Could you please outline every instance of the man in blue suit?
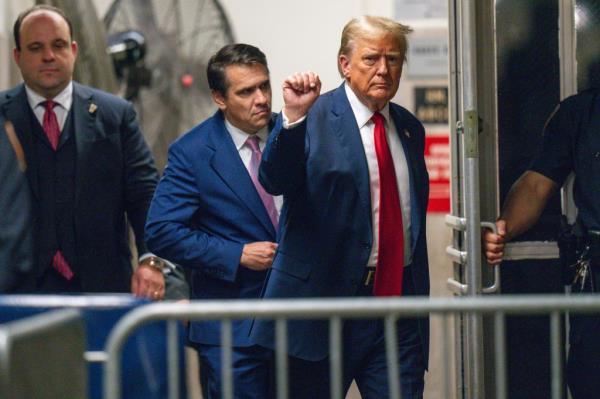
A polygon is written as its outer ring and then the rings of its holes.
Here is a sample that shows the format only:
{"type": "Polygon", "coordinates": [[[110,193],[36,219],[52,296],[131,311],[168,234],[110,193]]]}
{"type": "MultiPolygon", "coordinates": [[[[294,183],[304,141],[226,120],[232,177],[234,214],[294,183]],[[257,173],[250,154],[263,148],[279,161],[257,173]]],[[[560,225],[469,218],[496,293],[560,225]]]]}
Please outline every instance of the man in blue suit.
{"type": "MultiPolygon", "coordinates": [[[[152,251],[191,270],[192,274],[192,299],[258,298],[267,270],[271,265],[276,248],[276,235],[281,198],[267,194],[258,181],[258,169],[262,150],[265,145],[271,120],[271,89],[266,57],[258,48],[244,44],[226,45],[211,58],[207,67],[207,76],[213,99],[219,109],[213,116],[194,128],[174,143],[169,150],[168,163],[151,205],[146,227],[146,242],[152,251]]],[[[233,321],[233,357],[234,391],[236,398],[268,398],[271,390],[271,352],[254,344],[249,338],[250,319],[233,321]]],[[[199,351],[204,398],[222,398],[221,371],[220,323],[216,321],[205,322],[191,323],[189,337],[199,351]]]]}
{"type": "MultiPolygon", "coordinates": [[[[405,109],[390,102],[398,88],[407,47],[406,35],[411,29],[386,18],[360,17],[349,22],[344,29],[339,54],[339,70],[345,81],[339,88],[319,96],[320,84],[318,77],[312,73],[296,74],[285,80],[283,91],[285,107],[271,135],[263,157],[260,172],[261,181],[268,192],[284,196],[279,247],[268,276],[264,298],[356,297],[412,295],[428,295],[429,285],[425,222],[428,194],[428,177],[424,160],[424,130],[420,122],[405,109]]],[[[389,396],[383,327],[380,320],[346,320],[343,329],[343,377],[345,391],[355,379],[363,398],[385,398],[389,396]]],[[[327,323],[314,320],[294,320],[289,323],[290,391],[293,398],[329,398],[327,323]]],[[[428,318],[422,319],[402,319],[398,321],[398,350],[402,398],[422,398],[428,354],[428,318]]],[[[251,335],[262,345],[271,346],[273,342],[272,324],[257,319],[251,335]]]]}
{"type": "Polygon", "coordinates": [[[164,296],[165,278],[147,256],[133,272],[131,265],[128,235],[128,221],[135,231],[137,251],[142,255],[147,251],[142,237],[146,214],[158,177],[151,154],[139,128],[132,105],[108,93],[76,83],[71,79],[79,45],[73,40],[71,23],[60,9],[46,5],[38,5],[21,12],[14,25],[14,59],[22,74],[24,83],[0,94],[0,111],[13,125],[18,139],[22,146],[27,166],[26,174],[31,192],[34,235],[34,271],[15,289],[20,292],[48,293],[103,292],[132,292],[137,295],[158,299],[164,296]]]}

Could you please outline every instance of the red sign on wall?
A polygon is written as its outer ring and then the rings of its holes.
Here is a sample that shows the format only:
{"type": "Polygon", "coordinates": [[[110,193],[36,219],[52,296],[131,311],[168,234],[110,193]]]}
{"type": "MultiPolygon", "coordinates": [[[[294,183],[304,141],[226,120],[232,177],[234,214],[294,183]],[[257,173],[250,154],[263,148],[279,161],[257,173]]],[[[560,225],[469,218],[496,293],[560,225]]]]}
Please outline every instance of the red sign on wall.
{"type": "Polygon", "coordinates": [[[441,135],[427,135],[425,145],[425,159],[427,168],[429,175],[430,188],[429,201],[427,212],[437,212],[446,213],[450,212],[450,179],[451,175],[450,164],[450,153],[449,138],[447,134],[441,135]]]}

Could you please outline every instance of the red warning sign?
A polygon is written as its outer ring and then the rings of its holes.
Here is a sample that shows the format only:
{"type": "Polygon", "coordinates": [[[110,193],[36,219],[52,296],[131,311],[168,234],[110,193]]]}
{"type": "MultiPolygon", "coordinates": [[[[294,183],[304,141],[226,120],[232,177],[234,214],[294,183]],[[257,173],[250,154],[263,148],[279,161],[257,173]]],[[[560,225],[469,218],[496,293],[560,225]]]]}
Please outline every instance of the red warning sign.
{"type": "Polygon", "coordinates": [[[425,159],[427,168],[429,175],[430,188],[429,201],[427,212],[439,212],[446,213],[450,212],[450,180],[451,176],[450,163],[450,150],[448,134],[442,135],[427,135],[425,145],[425,159]]]}

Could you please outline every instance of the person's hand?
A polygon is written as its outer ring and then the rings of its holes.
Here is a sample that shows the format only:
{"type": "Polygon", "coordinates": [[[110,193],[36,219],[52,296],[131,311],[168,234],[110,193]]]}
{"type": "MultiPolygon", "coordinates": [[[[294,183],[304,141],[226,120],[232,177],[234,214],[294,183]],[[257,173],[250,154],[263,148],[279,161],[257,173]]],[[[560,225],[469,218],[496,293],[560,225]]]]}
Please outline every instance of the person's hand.
{"type": "Polygon", "coordinates": [[[259,271],[265,270],[271,267],[275,253],[277,248],[277,244],[272,242],[252,242],[244,245],[241,256],[240,263],[242,266],[252,270],[259,271]]]}
{"type": "Polygon", "coordinates": [[[307,71],[308,72],[297,73],[285,79],[283,85],[283,97],[285,105],[284,110],[285,115],[288,119],[289,123],[293,123],[308,113],[308,111],[320,94],[321,84],[319,76],[313,72],[307,71]]]}
{"type": "Polygon", "coordinates": [[[151,266],[142,263],[135,269],[131,283],[131,290],[133,294],[139,297],[145,297],[154,300],[163,300],[165,293],[165,280],[162,271],[151,266]]]}
{"type": "Polygon", "coordinates": [[[496,234],[489,229],[485,229],[483,236],[483,249],[488,262],[491,265],[497,265],[502,262],[504,253],[506,229],[506,222],[500,219],[496,222],[496,226],[498,233],[496,234]]]}

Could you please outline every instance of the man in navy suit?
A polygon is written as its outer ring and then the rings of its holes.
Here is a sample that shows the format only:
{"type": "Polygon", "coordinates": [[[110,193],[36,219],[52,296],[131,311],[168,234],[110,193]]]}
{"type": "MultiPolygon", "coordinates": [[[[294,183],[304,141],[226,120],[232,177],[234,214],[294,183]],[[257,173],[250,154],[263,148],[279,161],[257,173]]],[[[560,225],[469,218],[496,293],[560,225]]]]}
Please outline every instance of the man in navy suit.
{"type": "Polygon", "coordinates": [[[34,238],[34,265],[32,274],[16,289],[20,292],[38,293],[91,292],[129,292],[156,299],[163,298],[165,285],[163,273],[156,268],[156,259],[152,257],[142,260],[134,273],[131,267],[127,221],[131,224],[135,233],[137,250],[141,255],[147,251],[142,237],[146,214],[158,177],[150,152],[140,131],[132,105],[110,94],[72,82],[72,76],[79,45],[72,39],[71,23],[60,9],[45,5],[38,5],[26,10],[19,15],[14,25],[14,57],[25,83],[0,94],[0,112],[13,124],[28,166],[26,173],[32,195],[34,238]]]}
{"type": "MultiPolygon", "coordinates": [[[[275,242],[281,198],[267,194],[258,181],[258,169],[262,150],[265,146],[271,117],[271,89],[266,57],[258,48],[244,44],[226,45],[210,59],[207,69],[208,80],[213,99],[219,109],[214,115],[184,135],[170,147],[167,166],[151,205],[146,226],[146,241],[152,251],[187,268],[192,271],[192,299],[258,298],[267,270],[271,265],[277,246],[275,242]]],[[[234,391],[236,398],[268,398],[271,390],[271,352],[254,344],[249,338],[250,320],[235,320],[233,324],[233,357],[234,391]]],[[[221,369],[220,325],[218,321],[191,323],[189,337],[199,351],[204,395],[208,398],[222,398],[221,369]]]]}
{"type": "MultiPolygon", "coordinates": [[[[315,73],[299,73],[285,80],[283,90],[285,106],[270,137],[262,159],[260,178],[266,190],[274,195],[284,195],[279,246],[267,279],[264,298],[350,297],[428,295],[429,285],[425,222],[428,194],[428,177],[424,160],[424,130],[420,122],[405,109],[390,102],[398,88],[407,48],[406,35],[411,29],[386,18],[360,17],[349,22],[344,29],[339,54],[339,71],[346,81],[337,89],[319,96],[320,82],[315,73]]],[[[355,379],[363,398],[385,398],[389,396],[383,327],[381,320],[346,320],[343,329],[343,369],[344,391],[355,379]]],[[[327,322],[314,320],[293,320],[288,325],[291,396],[301,398],[325,398],[330,396],[327,322]]],[[[422,398],[428,354],[428,318],[398,320],[398,349],[402,398],[422,398]]],[[[272,324],[258,319],[251,335],[262,345],[273,346],[272,324]]]]}

